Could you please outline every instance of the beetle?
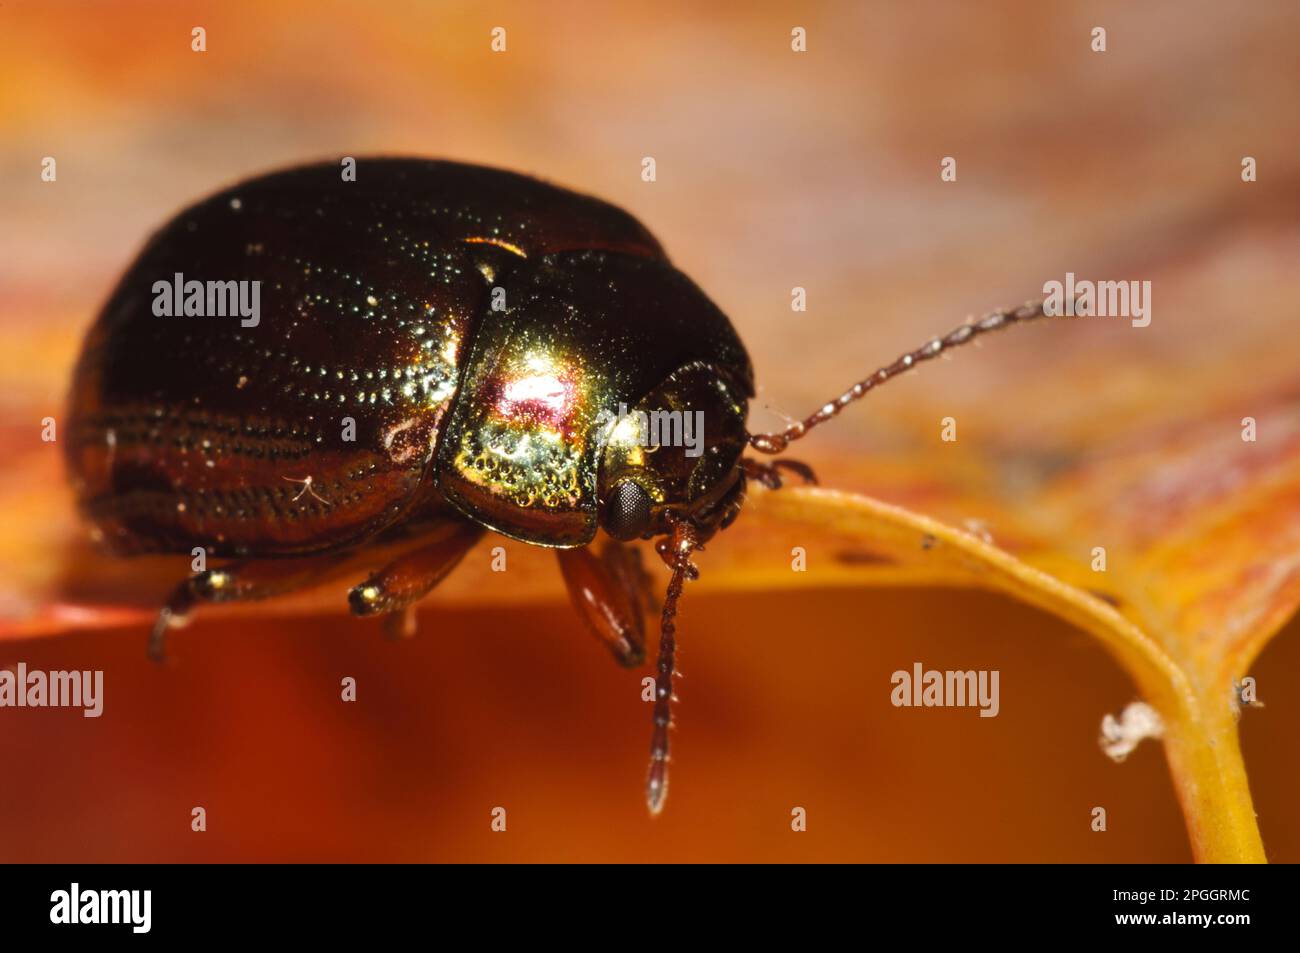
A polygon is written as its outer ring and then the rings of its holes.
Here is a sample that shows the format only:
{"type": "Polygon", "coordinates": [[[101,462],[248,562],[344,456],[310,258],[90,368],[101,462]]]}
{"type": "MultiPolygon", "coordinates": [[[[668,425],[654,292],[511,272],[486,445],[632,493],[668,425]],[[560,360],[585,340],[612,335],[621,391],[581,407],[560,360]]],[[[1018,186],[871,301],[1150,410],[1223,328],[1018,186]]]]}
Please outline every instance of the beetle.
{"type": "Polygon", "coordinates": [[[755,379],[748,354],[728,318],[667,256],[658,241],[631,215],[605,202],[507,171],[445,161],[375,157],[359,161],[351,178],[332,163],[306,165],[240,182],[182,211],[153,235],[117,284],[85,339],[72,382],[66,457],[79,508],[103,548],[120,555],[203,552],[230,561],[184,578],[163,604],[150,637],[150,655],[161,657],[166,630],[184,624],[197,604],[269,598],[321,582],[390,547],[398,554],[349,590],[348,603],[357,616],[383,615],[394,628],[412,623],[411,607],[447,575],[485,531],[555,550],[571,599],[587,626],[625,666],[644,662],[648,576],[632,542],[650,539],[671,573],[661,611],[646,801],[653,815],[665,804],[678,604],[685,582],[699,575],[692,556],[739,515],[749,480],[777,489],[785,472],[815,483],[811,469],[790,460],[761,461],[744,453],[778,454],[873,388],[983,333],[1045,315],[1042,302],[994,312],[898,358],[780,433],[751,434],[745,425],[755,379]],[[223,313],[222,296],[241,282],[252,284],[261,312],[250,322],[223,313]],[[702,420],[695,453],[680,440],[650,439],[648,423],[702,420]]]}

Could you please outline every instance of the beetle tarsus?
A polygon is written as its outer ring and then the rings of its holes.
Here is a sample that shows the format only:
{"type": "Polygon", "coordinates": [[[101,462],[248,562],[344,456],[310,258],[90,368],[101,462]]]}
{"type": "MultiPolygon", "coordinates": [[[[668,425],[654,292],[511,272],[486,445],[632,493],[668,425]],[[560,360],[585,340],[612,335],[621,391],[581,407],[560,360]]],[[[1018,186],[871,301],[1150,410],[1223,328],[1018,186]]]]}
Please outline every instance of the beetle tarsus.
{"type": "Polygon", "coordinates": [[[157,663],[162,663],[166,659],[165,644],[166,633],[169,629],[182,627],[189,623],[190,611],[194,598],[188,580],[175,593],[168,603],[160,610],[150,634],[147,652],[150,659],[157,663]]]}
{"type": "Polygon", "coordinates": [[[165,661],[165,639],[166,631],[170,626],[171,611],[165,607],[160,610],[151,631],[147,649],[148,658],[155,663],[161,663],[165,661]]]}
{"type": "Polygon", "coordinates": [[[781,459],[770,462],[761,461],[750,458],[742,458],[741,465],[747,479],[752,479],[769,490],[779,489],[784,485],[780,472],[784,469],[796,475],[806,484],[816,485],[818,481],[814,472],[810,466],[799,461],[781,459]]]}
{"type": "Polygon", "coordinates": [[[191,610],[196,600],[195,577],[191,577],[178,585],[159,612],[151,631],[147,651],[148,657],[159,664],[165,660],[165,637],[168,629],[182,627],[188,623],[191,610]]]}
{"type": "Polygon", "coordinates": [[[190,576],[176,587],[160,611],[151,632],[148,651],[151,659],[162,660],[166,630],[187,625],[197,605],[211,603],[245,602],[278,596],[319,583],[345,570],[347,562],[347,551],[341,551],[292,559],[238,560],[216,569],[209,569],[190,576]]]}

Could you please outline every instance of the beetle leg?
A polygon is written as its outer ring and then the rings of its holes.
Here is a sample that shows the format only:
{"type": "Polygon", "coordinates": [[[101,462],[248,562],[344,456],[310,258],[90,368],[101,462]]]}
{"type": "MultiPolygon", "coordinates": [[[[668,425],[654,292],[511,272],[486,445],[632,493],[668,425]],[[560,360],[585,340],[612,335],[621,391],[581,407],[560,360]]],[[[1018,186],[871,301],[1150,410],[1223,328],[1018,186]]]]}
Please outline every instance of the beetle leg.
{"type": "Polygon", "coordinates": [[[257,600],[278,596],[322,582],[349,557],[347,552],[334,552],[318,555],[286,559],[241,560],[217,569],[211,569],[191,576],[176,587],[160,611],[152,629],[149,644],[149,657],[160,662],[164,655],[165,636],[168,629],[181,627],[188,623],[193,608],[199,604],[257,600]]]}
{"type": "Polygon", "coordinates": [[[755,480],[768,489],[779,489],[783,485],[780,470],[785,469],[799,476],[805,483],[816,485],[818,481],[811,467],[799,461],[780,459],[770,462],[757,460],[750,458],[744,458],[739,462],[747,478],[755,480]]]}
{"type": "Polygon", "coordinates": [[[590,546],[557,550],[557,559],[573,605],[598,640],[609,649],[618,662],[626,667],[635,667],[645,661],[645,637],[643,608],[645,601],[644,572],[633,554],[637,551],[612,540],[598,559],[590,546]]]}
{"type": "MultiPolygon", "coordinates": [[[[483,527],[464,521],[450,521],[440,527],[436,538],[400,556],[356,586],[349,592],[348,599],[353,615],[364,616],[398,612],[417,602],[447,576],[482,535],[483,527]]],[[[406,620],[401,618],[402,625],[388,627],[390,634],[404,627],[406,620]]]]}
{"type": "Polygon", "coordinates": [[[646,568],[641,548],[611,540],[602,552],[601,558],[623,577],[628,579],[628,586],[635,589],[641,601],[640,606],[642,610],[657,615],[661,607],[654,578],[646,568]]]}

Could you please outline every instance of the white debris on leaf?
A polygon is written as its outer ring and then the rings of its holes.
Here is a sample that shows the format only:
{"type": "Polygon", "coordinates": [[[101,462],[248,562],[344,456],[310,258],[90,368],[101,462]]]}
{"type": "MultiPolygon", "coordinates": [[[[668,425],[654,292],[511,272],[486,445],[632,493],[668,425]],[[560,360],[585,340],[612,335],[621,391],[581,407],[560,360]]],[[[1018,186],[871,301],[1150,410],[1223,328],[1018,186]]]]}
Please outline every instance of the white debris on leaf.
{"type": "Polygon", "coordinates": [[[1110,714],[1105,715],[1102,721],[1100,742],[1103,752],[1117,763],[1124,761],[1142,740],[1160,738],[1164,732],[1164,725],[1157,711],[1145,702],[1129,703],[1118,718],[1110,714]]]}
{"type": "Polygon", "coordinates": [[[968,518],[963,521],[963,527],[967,532],[986,544],[993,545],[994,541],[989,525],[985,520],[974,518],[968,518]]]}

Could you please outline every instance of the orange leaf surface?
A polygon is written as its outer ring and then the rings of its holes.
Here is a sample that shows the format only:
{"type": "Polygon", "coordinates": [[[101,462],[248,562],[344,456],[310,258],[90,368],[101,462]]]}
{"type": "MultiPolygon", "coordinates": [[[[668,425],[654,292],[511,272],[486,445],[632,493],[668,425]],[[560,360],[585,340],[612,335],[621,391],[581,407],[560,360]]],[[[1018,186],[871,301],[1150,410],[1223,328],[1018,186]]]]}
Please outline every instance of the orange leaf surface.
{"type": "MultiPolygon", "coordinates": [[[[922,13],[896,12],[888,30],[846,30],[844,7],[808,11],[810,36],[827,42],[808,70],[791,71],[781,43],[790,26],[779,15],[754,10],[736,23],[736,55],[722,75],[685,73],[673,56],[712,61],[681,38],[709,33],[689,12],[649,26],[594,12],[588,47],[534,12],[517,12],[522,42],[503,72],[451,38],[481,25],[453,17],[415,44],[409,17],[388,13],[314,32],[305,56],[294,16],[233,3],[208,22],[213,36],[264,35],[307,74],[290,76],[261,47],[222,43],[208,58],[226,86],[192,70],[184,15],[160,29],[142,15],[69,26],[7,9],[5,69],[26,80],[0,83],[18,167],[34,168],[54,127],[65,136],[57,187],[30,175],[16,183],[5,256],[0,256],[1,451],[0,648],[85,629],[141,629],[188,565],[183,557],[118,561],[97,555],[72,511],[58,444],[39,441],[41,418],[58,416],[82,330],[145,234],[184,203],[244,174],[338,150],[446,155],[533,171],[609,198],[647,220],[674,257],[728,312],[752,350],[761,388],[750,426],[771,430],[977,309],[1017,303],[1063,275],[1152,281],[1153,321],[1145,328],[1114,318],[1063,319],[1013,331],[893,383],[792,449],[818,470],[823,487],[754,491],[742,517],[703,552],[692,595],[838,587],[969,586],[992,589],[1055,614],[1101,642],[1164,722],[1162,742],[1198,860],[1257,861],[1265,859],[1238,741],[1238,684],[1300,602],[1300,396],[1293,325],[1300,308],[1297,121],[1285,98],[1300,79],[1285,24],[1186,20],[1184,33],[1143,10],[1110,11],[1111,34],[1129,37],[1103,60],[1088,58],[1079,23],[1044,23],[1030,4],[1019,26],[953,10],[944,31],[922,13]],[[649,133],[619,124],[650,87],[673,102],[658,132],[670,174],[649,191],[630,173],[649,133]],[[756,145],[773,103],[794,104],[791,129],[756,145]],[[702,85],[733,107],[705,124],[691,109],[702,85]],[[374,124],[337,133],[335,103],[352,101],[374,124]],[[1260,182],[1241,183],[1237,163],[1247,150],[1269,158],[1260,182]],[[941,187],[933,167],[960,145],[962,179],[941,187]],[[157,146],[180,135],[204,145],[189,161],[157,146]],[[788,292],[807,284],[811,310],[791,316],[788,292]],[[440,89],[438,129],[428,128],[426,89],[440,89]],[[1088,134],[1065,143],[1062,115],[1088,134]],[[791,570],[796,546],[806,552],[807,571],[791,570]],[[957,440],[940,439],[945,417],[956,422],[957,440]],[[122,102],[150,107],[124,118],[122,102]],[[126,34],[140,50],[121,59],[126,34]]],[[[473,556],[425,603],[424,613],[558,602],[563,595],[550,553],[507,542],[508,574],[473,556]]],[[[205,609],[212,619],[343,611],[341,586],[252,607],[205,609]]],[[[1128,699],[1097,698],[1097,720],[1128,699]]]]}

